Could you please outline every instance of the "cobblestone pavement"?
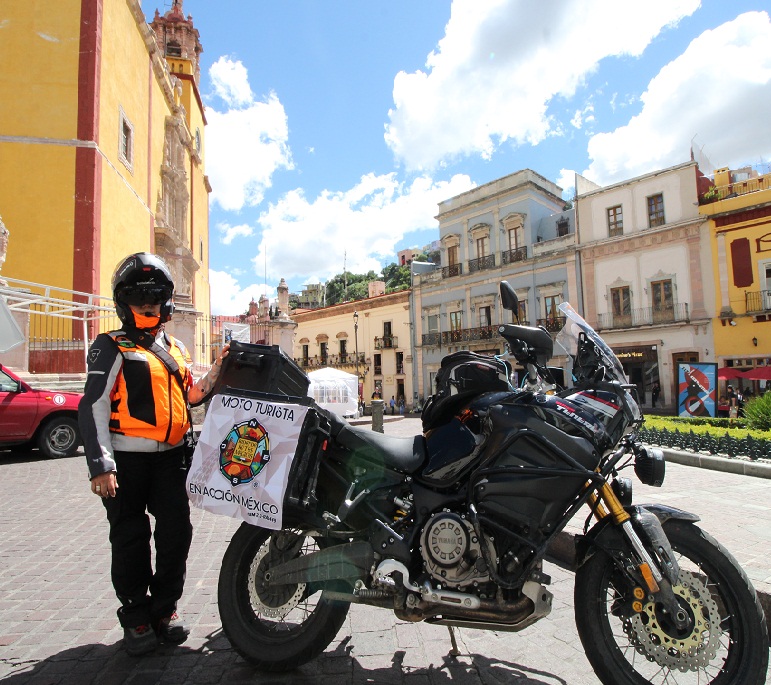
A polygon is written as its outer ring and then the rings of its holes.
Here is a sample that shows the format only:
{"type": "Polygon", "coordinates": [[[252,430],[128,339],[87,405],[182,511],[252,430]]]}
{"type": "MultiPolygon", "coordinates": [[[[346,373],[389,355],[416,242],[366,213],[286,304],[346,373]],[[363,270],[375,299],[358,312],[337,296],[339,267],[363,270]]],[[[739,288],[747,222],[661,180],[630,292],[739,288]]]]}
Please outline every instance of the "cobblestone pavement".
{"type": "MultiPolygon", "coordinates": [[[[110,582],[107,525],[101,503],[89,492],[83,456],[49,462],[34,452],[0,454],[0,678],[14,685],[150,684],[247,683],[335,684],[475,685],[479,684],[554,685],[597,685],[576,634],[572,611],[573,576],[551,566],[546,569],[553,577],[554,609],[549,617],[517,634],[456,629],[459,656],[453,656],[448,628],[400,622],[385,610],[354,606],[335,640],[321,657],[289,674],[267,675],[256,671],[233,652],[221,629],[216,602],[216,585],[221,558],[237,523],[196,509],[193,513],[195,531],[186,587],[180,607],[193,630],[188,642],[178,647],[162,646],[152,655],[133,659],[121,647],[122,633],[115,618],[116,602],[110,582]]],[[[723,542],[742,564],[759,590],[771,591],[771,480],[670,464],[664,489],[647,488],[635,481],[635,502],[660,501],[700,514],[703,526],[723,542]]],[[[386,434],[412,435],[421,429],[418,418],[385,423],[386,434]]]]}

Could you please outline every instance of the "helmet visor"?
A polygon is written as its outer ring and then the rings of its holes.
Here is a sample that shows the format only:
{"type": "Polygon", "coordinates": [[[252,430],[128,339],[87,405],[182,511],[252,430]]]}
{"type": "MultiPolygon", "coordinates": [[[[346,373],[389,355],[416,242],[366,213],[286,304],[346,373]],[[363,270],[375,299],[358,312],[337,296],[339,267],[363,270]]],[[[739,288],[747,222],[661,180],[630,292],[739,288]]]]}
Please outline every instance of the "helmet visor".
{"type": "Polygon", "coordinates": [[[129,305],[139,306],[150,304],[162,304],[168,301],[172,295],[172,289],[165,286],[126,286],[117,293],[117,298],[129,305]]]}

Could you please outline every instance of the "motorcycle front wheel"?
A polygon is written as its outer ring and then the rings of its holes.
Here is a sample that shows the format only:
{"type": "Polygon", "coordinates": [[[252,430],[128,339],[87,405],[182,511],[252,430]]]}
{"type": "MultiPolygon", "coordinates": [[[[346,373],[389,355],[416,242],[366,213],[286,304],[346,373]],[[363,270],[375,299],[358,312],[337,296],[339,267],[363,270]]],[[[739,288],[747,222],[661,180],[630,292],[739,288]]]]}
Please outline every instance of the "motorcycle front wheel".
{"type": "Polygon", "coordinates": [[[671,520],[663,525],[680,567],[680,582],[673,588],[678,602],[689,616],[689,628],[680,632],[654,602],[647,602],[639,613],[632,609],[633,587],[606,553],[598,550],[577,571],[575,582],[575,605],[577,629],[588,659],[600,680],[606,685],[763,685],[766,681],[769,650],[768,633],[762,609],[747,576],[730,554],[712,537],[693,524],[671,520]]]}
{"type": "Polygon", "coordinates": [[[272,586],[265,581],[271,566],[319,550],[315,540],[296,531],[270,531],[243,523],[233,536],[224,556],[218,582],[218,603],[223,629],[235,650],[245,659],[262,670],[275,672],[292,670],[320,654],[334,638],[345,620],[350,604],[343,602],[326,600],[322,592],[303,583],[272,586]]]}

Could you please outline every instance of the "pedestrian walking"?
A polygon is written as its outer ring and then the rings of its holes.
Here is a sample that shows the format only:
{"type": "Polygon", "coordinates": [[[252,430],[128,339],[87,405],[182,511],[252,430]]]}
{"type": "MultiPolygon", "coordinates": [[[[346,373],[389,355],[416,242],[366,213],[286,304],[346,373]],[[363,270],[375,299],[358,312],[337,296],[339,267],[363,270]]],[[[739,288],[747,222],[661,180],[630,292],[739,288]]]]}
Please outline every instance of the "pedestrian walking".
{"type": "Polygon", "coordinates": [[[89,351],[87,381],[79,409],[79,421],[93,493],[102,499],[109,525],[112,554],[111,579],[120,604],[117,615],[124,632],[124,647],[129,654],[138,655],[153,651],[159,640],[176,644],[186,641],[189,631],[177,612],[177,603],[182,594],[192,533],[185,483],[191,450],[186,437],[192,438],[188,403],[200,403],[210,393],[228,349],[226,345],[209,373],[195,384],[191,373],[192,361],[183,343],[165,332],[164,325],[172,317],[174,285],[170,270],[158,256],[148,253],[135,253],[120,262],[111,281],[116,312],[123,325],[121,329],[98,335],[89,351]],[[155,518],[155,570],[151,562],[151,528],[149,514],[155,518]]]}
{"type": "Polygon", "coordinates": [[[392,397],[389,402],[392,414],[393,415],[395,414],[395,410],[396,404],[395,398],[392,394],[392,397]]]}
{"type": "Polygon", "coordinates": [[[658,379],[653,383],[651,391],[652,407],[657,407],[657,402],[659,398],[661,390],[660,385],[658,379]]]}

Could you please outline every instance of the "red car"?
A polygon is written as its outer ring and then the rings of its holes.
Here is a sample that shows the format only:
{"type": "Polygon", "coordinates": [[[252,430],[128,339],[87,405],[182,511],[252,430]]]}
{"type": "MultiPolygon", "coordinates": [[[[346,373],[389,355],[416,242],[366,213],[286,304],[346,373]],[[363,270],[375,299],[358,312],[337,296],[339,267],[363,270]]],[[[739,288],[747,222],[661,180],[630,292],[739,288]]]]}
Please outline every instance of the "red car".
{"type": "Polygon", "coordinates": [[[0,448],[22,445],[29,446],[37,446],[46,456],[52,458],[73,456],[81,442],[77,419],[77,409],[82,393],[34,389],[22,380],[6,367],[0,364],[0,448]]]}

